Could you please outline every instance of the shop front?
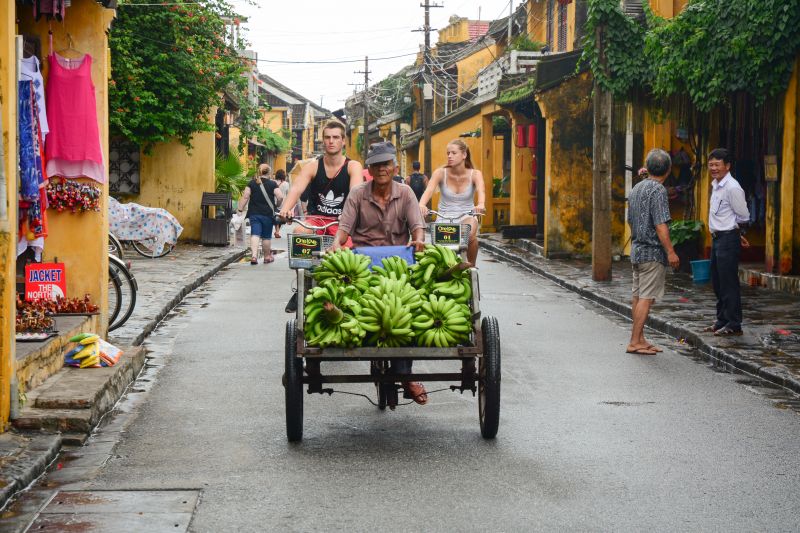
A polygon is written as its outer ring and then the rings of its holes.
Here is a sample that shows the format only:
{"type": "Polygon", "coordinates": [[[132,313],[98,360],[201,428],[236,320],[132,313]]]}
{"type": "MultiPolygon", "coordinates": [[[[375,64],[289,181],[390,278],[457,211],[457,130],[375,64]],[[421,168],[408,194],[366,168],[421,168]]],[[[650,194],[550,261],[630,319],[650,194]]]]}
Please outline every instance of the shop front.
{"type": "Polygon", "coordinates": [[[0,42],[0,94],[3,135],[3,171],[0,175],[0,188],[5,195],[0,221],[3,266],[0,383],[0,430],[4,429],[16,397],[45,379],[63,365],[62,355],[57,348],[61,332],[74,329],[76,319],[80,328],[106,335],[108,299],[108,214],[108,129],[107,94],[109,66],[107,31],[114,16],[113,3],[90,0],[74,0],[70,3],[29,1],[0,2],[0,19],[3,25],[0,42]],[[79,316],[63,321],[59,318],[67,314],[79,316]],[[8,331],[16,331],[13,337],[5,335],[8,331]],[[16,328],[10,329],[13,316],[16,328]]]}

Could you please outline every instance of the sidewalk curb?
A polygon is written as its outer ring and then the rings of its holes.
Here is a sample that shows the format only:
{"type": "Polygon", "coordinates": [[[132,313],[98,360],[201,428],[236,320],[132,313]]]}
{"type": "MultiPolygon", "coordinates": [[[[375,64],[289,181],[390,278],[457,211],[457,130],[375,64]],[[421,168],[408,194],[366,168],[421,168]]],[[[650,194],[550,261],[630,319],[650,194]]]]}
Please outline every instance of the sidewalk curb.
{"type": "Polygon", "coordinates": [[[158,313],[145,325],[140,334],[131,341],[131,345],[136,346],[141,345],[144,341],[156,327],[167,315],[174,308],[191,292],[203,284],[214,275],[227,266],[239,260],[246,255],[247,249],[233,252],[220,263],[210,270],[201,275],[194,280],[183,287],[178,293],[164,305],[158,313]]]}
{"type": "Polygon", "coordinates": [[[0,479],[4,485],[0,489],[0,509],[4,509],[7,503],[21,491],[26,488],[41,475],[46,471],[47,467],[57,456],[60,452],[62,441],[61,435],[43,435],[29,436],[25,434],[16,434],[17,436],[31,439],[27,447],[19,454],[18,459],[2,471],[0,479]]]}
{"type": "MultiPolygon", "coordinates": [[[[687,328],[651,314],[646,325],[659,332],[677,339],[683,339],[690,345],[696,348],[706,359],[720,362],[728,366],[755,376],[796,393],[800,393],[800,381],[778,366],[764,366],[751,361],[741,359],[735,354],[708,343],[702,336],[687,328]]],[[[479,239],[480,246],[489,253],[540,275],[557,284],[630,320],[631,312],[630,305],[597,293],[586,286],[563,279],[521,255],[531,253],[523,249],[513,246],[521,253],[516,255],[508,252],[507,247],[490,242],[485,239],[479,239]]],[[[542,258],[543,262],[549,260],[542,258]]]]}

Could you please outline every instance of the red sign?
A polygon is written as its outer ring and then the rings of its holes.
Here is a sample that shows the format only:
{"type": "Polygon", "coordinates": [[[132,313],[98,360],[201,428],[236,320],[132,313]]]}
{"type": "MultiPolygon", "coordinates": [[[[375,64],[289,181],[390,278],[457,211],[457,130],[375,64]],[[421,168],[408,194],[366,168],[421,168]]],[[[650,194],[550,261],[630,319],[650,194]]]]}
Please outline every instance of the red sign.
{"type": "Polygon", "coordinates": [[[29,301],[42,300],[55,300],[57,297],[66,298],[66,290],[65,267],[63,263],[42,263],[38,264],[28,264],[25,268],[25,299],[29,301]]]}

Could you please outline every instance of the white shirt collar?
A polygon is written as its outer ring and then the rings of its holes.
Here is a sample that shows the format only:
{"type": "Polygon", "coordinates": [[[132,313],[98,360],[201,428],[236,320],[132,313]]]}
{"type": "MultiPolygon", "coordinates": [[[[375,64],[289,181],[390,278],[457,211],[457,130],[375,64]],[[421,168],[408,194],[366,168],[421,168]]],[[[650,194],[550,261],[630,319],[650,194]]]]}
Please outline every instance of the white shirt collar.
{"type": "Polygon", "coordinates": [[[724,177],[723,179],[718,182],[716,180],[712,180],[712,185],[715,190],[719,188],[723,188],[729,180],[729,179],[733,179],[729,171],[724,177]]]}

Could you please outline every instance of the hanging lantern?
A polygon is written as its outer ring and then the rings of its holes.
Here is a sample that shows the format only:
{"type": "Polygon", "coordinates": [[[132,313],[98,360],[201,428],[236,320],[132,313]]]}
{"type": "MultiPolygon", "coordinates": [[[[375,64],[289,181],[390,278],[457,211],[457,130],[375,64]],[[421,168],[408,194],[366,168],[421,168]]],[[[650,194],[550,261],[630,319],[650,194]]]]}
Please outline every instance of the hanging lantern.
{"type": "Polygon", "coordinates": [[[529,124],[528,127],[527,148],[536,149],[537,145],[537,129],[535,124],[529,124]]]}
{"type": "Polygon", "coordinates": [[[525,131],[524,126],[518,125],[516,128],[516,141],[515,143],[516,147],[525,147],[525,131]]]}
{"type": "Polygon", "coordinates": [[[533,177],[537,177],[538,173],[538,168],[537,161],[535,153],[532,157],[530,165],[530,172],[533,177]]]}
{"type": "Polygon", "coordinates": [[[531,213],[531,214],[536,215],[537,213],[537,199],[535,198],[530,198],[529,203],[529,209],[531,213]]]}
{"type": "Polygon", "coordinates": [[[532,179],[530,180],[529,181],[529,195],[535,197],[537,194],[537,181],[536,179],[532,179]]]}

